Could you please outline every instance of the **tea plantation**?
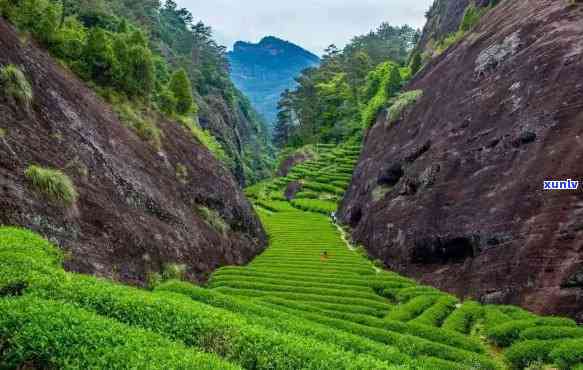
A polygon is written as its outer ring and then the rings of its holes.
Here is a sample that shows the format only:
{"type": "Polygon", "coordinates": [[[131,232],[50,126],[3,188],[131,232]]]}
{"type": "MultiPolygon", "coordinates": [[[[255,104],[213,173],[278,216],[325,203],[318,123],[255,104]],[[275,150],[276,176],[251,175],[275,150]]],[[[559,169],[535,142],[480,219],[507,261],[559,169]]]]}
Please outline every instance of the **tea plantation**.
{"type": "Polygon", "coordinates": [[[65,272],[62,267],[63,257],[57,248],[29,231],[7,227],[0,228],[0,368],[127,369],[493,369],[583,369],[583,329],[570,319],[538,316],[514,306],[482,305],[474,301],[464,301],[394,273],[380,269],[358,249],[351,248],[328,216],[346,187],[358,150],[352,147],[319,147],[316,159],[295,166],[287,178],[279,178],[248,189],[270,237],[270,247],[246,267],[224,267],[214,273],[207,288],[176,280],[166,281],[151,290],[143,290],[88,276],[65,272]],[[300,180],[305,186],[290,203],[282,194],[288,182],[300,180]]]}

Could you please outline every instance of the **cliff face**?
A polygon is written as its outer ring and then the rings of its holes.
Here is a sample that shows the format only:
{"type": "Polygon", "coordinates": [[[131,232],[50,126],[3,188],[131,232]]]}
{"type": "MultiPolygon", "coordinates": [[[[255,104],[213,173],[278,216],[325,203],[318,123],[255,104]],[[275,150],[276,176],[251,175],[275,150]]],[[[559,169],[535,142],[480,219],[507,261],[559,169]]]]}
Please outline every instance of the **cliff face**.
{"type": "Polygon", "coordinates": [[[583,320],[583,191],[543,191],[543,180],[583,179],[583,82],[583,7],[563,1],[543,0],[514,0],[501,2],[482,19],[475,30],[434,60],[419,73],[407,89],[422,89],[425,95],[399,121],[389,124],[383,114],[367,134],[364,149],[340,213],[342,220],[352,226],[354,239],[364,245],[370,253],[392,268],[463,297],[471,297],[487,302],[518,304],[543,314],[562,313],[583,320]]]}
{"type": "Polygon", "coordinates": [[[220,163],[180,125],[159,118],[158,126],[162,131],[162,148],[159,153],[123,125],[109,107],[80,81],[55,63],[50,56],[27,41],[23,41],[6,22],[0,19],[0,66],[11,64],[18,66],[31,84],[34,96],[30,109],[15,103],[4,92],[0,92],[0,124],[2,135],[0,142],[0,224],[23,226],[38,231],[62,247],[68,254],[66,265],[70,270],[112,277],[130,283],[144,283],[149,273],[159,272],[165,263],[186,264],[190,279],[204,279],[209,272],[223,264],[244,264],[264,248],[266,237],[258,219],[227,168],[220,163]],[[60,169],[71,178],[79,194],[79,200],[71,207],[65,207],[48,201],[31,186],[24,173],[30,164],[60,169]]]}
{"type": "Polygon", "coordinates": [[[430,41],[439,41],[448,35],[457,31],[462,20],[467,7],[472,3],[479,7],[483,7],[488,6],[493,0],[435,0],[431,7],[426,14],[427,21],[417,47],[419,51],[423,52],[430,41]]]}

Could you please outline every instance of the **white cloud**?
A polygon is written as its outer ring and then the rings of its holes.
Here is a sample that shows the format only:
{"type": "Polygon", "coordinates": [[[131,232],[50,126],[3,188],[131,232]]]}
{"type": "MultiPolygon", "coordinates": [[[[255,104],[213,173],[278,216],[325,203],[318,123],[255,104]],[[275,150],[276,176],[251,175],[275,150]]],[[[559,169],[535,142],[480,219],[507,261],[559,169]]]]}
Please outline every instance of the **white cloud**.
{"type": "Polygon", "coordinates": [[[331,43],[342,47],[354,36],[366,33],[385,21],[395,25],[407,24],[421,29],[425,21],[424,14],[434,0],[290,0],[284,1],[270,0],[177,0],[179,6],[189,9],[196,21],[200,20],[214,29],[216,40],[230,48],[234,42],[239,40],[256,42],[264,36],[271,35],[288,40],[319,54],[331,43]]]}

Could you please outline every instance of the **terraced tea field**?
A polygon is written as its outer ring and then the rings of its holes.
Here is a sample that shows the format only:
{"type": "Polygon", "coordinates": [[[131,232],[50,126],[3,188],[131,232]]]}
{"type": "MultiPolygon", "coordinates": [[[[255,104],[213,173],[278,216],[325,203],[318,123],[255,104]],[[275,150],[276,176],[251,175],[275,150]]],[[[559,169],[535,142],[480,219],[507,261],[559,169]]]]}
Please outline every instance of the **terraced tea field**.
{"type": "MultiPolygon", "coordinates": [[[[63,254],[47,241],[25,230],[0,227],[0,368],[127,369],[504,369],[583,369],[583,329],[570,319],[538,316],[514,306],[482,305],[473,301],[464,301],[394,273],[378,269],[362,252],[349,246],[325,213],[333,209],[336,191],[318,184],[328,184],[321,175],[337,176],[343,170],[346,159],[338,160],[339,149],[326,148],[317,159],[293,171],[291,176],[315,184],[308,197],[288,201],[280,194],[287,180],[277,179],[251,189],[260,216],[270,236],[270,247],[246,267],[222,267],[213,274],[207,288],[176,280],[169,280],[150,290],[128,287],[111,281],[63,271],[63,254]],[[295,204],[299,199],[325,201],[324,205],[305,207],[295,204]]],[[[343,150],[344,155],[354,160],[350,150],[343,150]]]]}

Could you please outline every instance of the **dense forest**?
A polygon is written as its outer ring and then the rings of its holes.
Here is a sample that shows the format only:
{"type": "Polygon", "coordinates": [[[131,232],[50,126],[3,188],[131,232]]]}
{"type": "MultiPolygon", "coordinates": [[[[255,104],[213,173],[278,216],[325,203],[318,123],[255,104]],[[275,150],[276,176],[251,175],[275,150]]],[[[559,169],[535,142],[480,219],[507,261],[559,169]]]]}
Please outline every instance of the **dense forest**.
{"type": "Polygon", "coordinates": [[[234,86],[230,80],[225,48],[214,41],[211,28],[201,23],[193,23],[193,15],[170,0],[162,5],[159,0],[138,1],[86,0],[80,1],[24,0],[16,2],[1,0],[0,13],[23,31],[27,31],[56,57],[77,74],[94,86],[95,90],[113,105],[122,120],[135,130],[139,136],[159,150],[161,137],[153,117],[160,112],[184,125],[220,159],[230,167],[241,182],[254,182],[269,175],[272,152],[264,122],[254,111],[249,101],[234,86]]]}
{"type": "Polygon", "coordinates": [[[284,91],[280,99],[278,117],[273,137],[275,144],[279,147],[300,147],[306,144],[321,143],[339,143],[347,140],[353,143],[361,143],[363,128],[369,125],[381,108],[385,106],[390,99],[395,97],[403,84],[420,68],[421,62],[419,54],[410,55],[420,36],[420,32],[407,25],[396,27],[384,22],[377,30],[355,38],[341,51],[334,44],[327,48],[320,67],[307,69],[297,78],[298,86],[294,91],[284,91]]]}

